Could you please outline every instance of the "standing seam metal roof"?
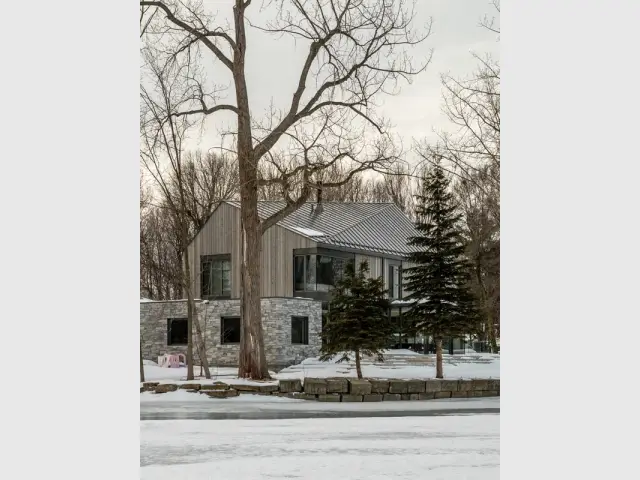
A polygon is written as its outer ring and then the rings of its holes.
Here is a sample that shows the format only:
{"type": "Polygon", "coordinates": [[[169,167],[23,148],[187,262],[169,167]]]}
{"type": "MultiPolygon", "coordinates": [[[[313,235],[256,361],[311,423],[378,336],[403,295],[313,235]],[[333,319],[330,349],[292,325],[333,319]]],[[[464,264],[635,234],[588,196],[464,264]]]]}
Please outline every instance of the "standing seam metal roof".
{"type": "MultiPolygon", "coordinates": [[[[398,206],[392,203],[358,203],[322,202],[322,213],[317,213],[317,202],[307,202],[277,224],[320,243],[381,253],[404,256],[412,252],[414,247],[407,246],[407,238],[416,235],[415,227],[398,206]],[[316,231],[324,235],[309,235],[297,228],[316,231]]],[[[264,219],[285,207],[285,201],[260,201],[258,205],[258,215],[264,219]]],[[[239,209],[240,203],[235,201],[226,202],[239,209]]]]}

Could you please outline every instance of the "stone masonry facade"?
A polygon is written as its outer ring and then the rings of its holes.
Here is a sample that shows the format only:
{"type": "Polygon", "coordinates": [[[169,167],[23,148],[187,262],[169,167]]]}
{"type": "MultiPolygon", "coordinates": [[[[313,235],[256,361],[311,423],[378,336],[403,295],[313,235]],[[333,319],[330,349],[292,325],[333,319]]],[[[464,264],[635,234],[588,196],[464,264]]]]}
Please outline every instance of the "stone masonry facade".
{"type": "MultiPolygon", "coordinates": [[[[277,367],[281,368],[301,361],[306,358],[319,355],[321,344],[322,314],[320,301],[303,298],[292,298],[275,297],[261,299],[261,306],[267,361],[271,369],[277,367]],[[301,316],[308,317],[308,345],[291,344],[291,316],[301,316]]],[[[186,353],[187,345],[167,345],[167,319],[187,318],[187,303],[184,299],[175,301],[149,301],[140,303],[140,338],[143,359],[157,361],[157,357],[170,352],[186,353]]],[[[229,300],[210,300],[208,304],[196,300],[196,312],[203,332],[207,355],[210,366],[238,366],[239,344],[221,344],[221,317],[240,316],[240,302],[237,298],[229,300]]],[[[194,348],[194,362],[198,363],[198,351],[194,348]]],[[[195,340],[196,333],[194,328],[193,335],[195,340]]]]}

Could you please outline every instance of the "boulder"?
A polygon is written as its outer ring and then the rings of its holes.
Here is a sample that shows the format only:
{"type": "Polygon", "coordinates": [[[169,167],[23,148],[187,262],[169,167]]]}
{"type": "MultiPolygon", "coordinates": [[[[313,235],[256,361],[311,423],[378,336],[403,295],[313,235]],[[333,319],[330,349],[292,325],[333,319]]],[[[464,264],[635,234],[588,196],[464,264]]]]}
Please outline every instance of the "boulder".
{"type": "Polygon", "coordinates": [[[327,384],[326,379],[318,378],[305,378],[303,386],[304,392],[305,393],[314,395],[319,394],[327,394],[327,384]]]}
{"type": "Polygon", "coordinates": [[[457,380],[441,380],[441,390],[444,391],[451,391],[449,392],[459,391],[459,381],[457,380]]]}
{"type": "Polygon", "coordinates": [[[441,391],[439,392],[434,392],[434,398],[437,399],[451,398],[452,392],[448,391],[441,391]]]}
{"type": "Polygon", "coordinates": [[[362,402],[363,400],[363,395],[343,394],[341,396],[341,401],[344,402],[362,402]]]}
{"type": "Polygon", "coordinates": [[[371,385],[371,392],[379,394],[389,393],[389,388],[390,382],[387,380],[371,379],[367,379],[371,385]]]}
{"type": "Polygon", "coordinates": [[[279,381],[279,391],[283,393],[300,392],[302,391],[302,383],[300,379],[283,379],[279,381]]]}
{"type": "Polygon", "coordinates": [[[201,384],[191,383],[189,384],[183,384],[179,385],[179,389],[191,390],[195,391],[200,390],[201,386],[201,384]]]}
{"type": "Polygon", "coordinates": [[[175,384],[160,384],[155,387],[155,393],[164,393],[176,391],[179,387],[175,384]]]}
{"type": "Polygon", "coordinates": [[[232,387],[240,392],[245,393],[266,393],[271,394],[271,393],[279,390],[279,384],[266,384],[233,384],[232,387]]]}
{"type": "Polygon", "coordinates": [[[334,393],[330,393],[332,394],[321,394],[317,395],[317,401],[320,402],[340,402],[341,398],[340,394],[334,393]]]}
{"type": "Polygon", "coordinates": [[[471,380],[458,380],[458,390],[461,391],[467,391],[467,392],[472,390],[473,381],[471,380]]]}
{"type": "Polygon", "coordinates": [[[390,380],[389,383],[389,393],[395,394],[399,394],[408,393],[408,386],[407,381],[403,380],[390,380]]]}
{"type": "Polygon", "coordinates": [[[227,398],[236,397],[240,394],[237,390],[233,389],[226,390],[209,390],[202,392],[206,395],[211,398],[227,398]]]}
{"type": "Polygon", "coordinates": [[[452,392],[451,393],[451,397],[454,398],[467,398],[469,395],[469,391],[454,391],[452,392]]]}
{"type": "Polygon", "coordinates": [[[227,390],[231,388],[228,384],[221,382],[215,382],[212,384],[201,384],[200,390],[227,390]]]}
{"type": "Polygon", "coordinates": [[[424,393],[417,394],[419,395],[419,400],[431,400],[435,398],[435,392],[426,392],[424,393]]]}
{"type": "Polygon", "coordinates": [[[349,393],[349,379],[342,377],[336,377],[332,378],[326,378],[326,393],[349,393]]]}
{"type": "Polygon", "coordinates": [[[430,379],[425,382],[425,392],[437,392],[442,391],[442,383],[443,381],[439,379],[430,379]]]}
{"type": "Polygon", "coordinates": [[[472,382],[472,390],[478,391],[485,390],[489,390],[489,380],[485,379],[473,379],[472,382]]]}
{"type": "Polygon", "coordinates": [[[393,393],[385,393],[387,394],[383,394],[383,401],[400,401],[401,399],[401,394],[393,393]]]}
{"type": "Polygon", "coordinates": [[[363,402],[379,402],[383,401],[383,394],[380,394],[377,393],[373,394],[363,395],[363,402]]]}
{"type": "Polygon", "coordinates": [[[411,394],[414,393],[423,393],[426,391],[425,388],[425,381],[423,380],[408,380],[407,383],[407,393],[411,394]]]}
{"type": "Polygon", "coordinates": [[[372,393],[372,389],[371,384],[367,380],[353,379],[349,379],[349,393],[352,395],[367,395],[372,393]]]}

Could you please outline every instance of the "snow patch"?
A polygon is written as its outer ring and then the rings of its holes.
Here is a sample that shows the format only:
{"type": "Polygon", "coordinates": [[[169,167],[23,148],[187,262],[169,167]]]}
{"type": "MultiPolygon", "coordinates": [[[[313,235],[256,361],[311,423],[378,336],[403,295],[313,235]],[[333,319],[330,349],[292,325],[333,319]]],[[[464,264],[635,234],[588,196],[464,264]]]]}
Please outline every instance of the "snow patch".
{"type": "Polygon", "coordinates": [[[295,230],[304,235],[312,237],[321,236],[325,236],[325,233],[316,230],[300,227],[291,227],[295,230]]]}

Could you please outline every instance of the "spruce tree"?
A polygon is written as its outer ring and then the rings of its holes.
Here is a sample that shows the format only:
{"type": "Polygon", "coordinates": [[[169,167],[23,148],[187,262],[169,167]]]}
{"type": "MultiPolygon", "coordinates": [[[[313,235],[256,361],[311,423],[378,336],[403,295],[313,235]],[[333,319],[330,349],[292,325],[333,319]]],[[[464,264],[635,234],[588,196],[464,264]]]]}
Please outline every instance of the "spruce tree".
{"type": "Polygon", "coordinates": [[[336,282],[329,308],[328,319],[322,333],[325,342],[321,350],[321,361],[329,360],[338,355],[342,355],[338,362],[349,361],[351,352],[354,353],[358,379],[362,379],[361,355],[377,355],[381,359],[383,350],[387,347],[393,334],[393,328],[388,316],[389,305],[382,277],[376,278],[367,278],[366,275],[369,270],[368,263],[365,261],[360,264],[357,273],[353,263],[347,264],[343,278],[336,282]]]}
{"type": "Polygon", "coordinates": [[[415,301],[405,315],[414,329],[423,331],[433,336],[436,344],[436,378],[443,378],[442,365],[442,341],[444,336],[459,336],[472,332],[476,328],[478,316],[473,295],[469,287],[469,267],[464,255],[466,246],[463,240],[460,227],[461,214],[449,189],[449,183],[440,165],[437,164],[424,176],[422,194],[417,196],[418,204],[416,211],[417,216],[416,229],[419,234],[408,239],[408,245],[415,247],[415,251],[407,259],[415,266],[405,270],[405,287],[410,293],[407,299],[415,301]]]}

